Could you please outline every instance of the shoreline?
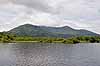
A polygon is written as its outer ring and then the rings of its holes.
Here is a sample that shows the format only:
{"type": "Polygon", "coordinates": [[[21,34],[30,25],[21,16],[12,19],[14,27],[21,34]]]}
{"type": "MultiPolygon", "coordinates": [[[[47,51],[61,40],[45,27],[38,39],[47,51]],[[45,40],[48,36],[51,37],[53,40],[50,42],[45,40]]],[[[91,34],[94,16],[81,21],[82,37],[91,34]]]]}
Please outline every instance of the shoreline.
{"type": "Polygon", "coordinates": [[[84,43],[100,43],[100,36],[82,36],[76,37],[78,36],[74,37],[65,38],[55,37],[36,37],[22,36],[18,36],[7,34],[1,34],[0,39],[0,43],[31,43],[29,42],[34,43],[57,43],[70,44],[84,43]]]}
{"type": "MultiPolygon", "coordinates": [[[[76,44],[83,43],[81,44],[85,43],[83,44],[88,43],[92,43],[90,42],[85,42],[73,43],[64,43],[60,41],[49,42],[45,42],[33,41],[14,41],[10,42],[0,42],[1,43],[55,43],[68,44],[76,44]]],[[[95,43],[97,43],[96,41],[95,43]]]]}

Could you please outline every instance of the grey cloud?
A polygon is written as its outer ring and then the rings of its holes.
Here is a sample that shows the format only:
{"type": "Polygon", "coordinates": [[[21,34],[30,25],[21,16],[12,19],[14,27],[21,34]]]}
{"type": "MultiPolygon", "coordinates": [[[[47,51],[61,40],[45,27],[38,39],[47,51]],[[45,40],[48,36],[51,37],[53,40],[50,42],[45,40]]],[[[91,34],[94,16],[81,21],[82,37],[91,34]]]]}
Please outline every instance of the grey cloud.
{"type": "Polygon", "coordinates": [[[48,5],[48,1],[46,0],[0,0],[0,4],[11,3],[22,5],[26,6],[26,7],[35,9],[39,11],[48,12],[52,12],[52,8],[48,5]]]}
{"type": "Polygon", "coordinates": [[[12,3],[23,5],[28,7],[31,8],[35,9],[39,11],[47,12],[51,12],[52,9],[51,8],[46,1],[47,0],[13,0],[12,3]]]}
{"type": "Polygon", "coordinates": [[[13,4],[10,6],[7,4],[3,5],[5,6],[0,6],[0,21],[3,21],[5,24],[6,22],[4,22],[10,20],[9,21],[9,24],[14,26],[13,27],[17,26],[15,25],[16,23],[18,27],[19,24],[28,23],[29,23],[29,22],[33,24],[33,23],[36,24],[40,25],[55,26],[68,25],[75,28],[77,27],[78,28],[82,28],[97,32],[99,32],[100,33],[100,29],[98,24],[100,24],[100,1],[98,0],[0,0],[0,4],[9,3],[13,4]],[[98,28],[99,30],[95,30],[98,28]],[[4,19],[1,18],[6,18],[4,19]]]}
{"type": "Polygon", "coordinates": [[[75,1],[71,0],[65,0],[61,3],[59,3],[57,10],[60,14],[61,15],[66,18],[75,20],[80,19],[78,20],[82,19],[89,20],[93,20],[100,19],[100,14],[99,13],[100,7],[100,3],[99,5],[100,1],[96,0],[73,0],[75,1]]]}

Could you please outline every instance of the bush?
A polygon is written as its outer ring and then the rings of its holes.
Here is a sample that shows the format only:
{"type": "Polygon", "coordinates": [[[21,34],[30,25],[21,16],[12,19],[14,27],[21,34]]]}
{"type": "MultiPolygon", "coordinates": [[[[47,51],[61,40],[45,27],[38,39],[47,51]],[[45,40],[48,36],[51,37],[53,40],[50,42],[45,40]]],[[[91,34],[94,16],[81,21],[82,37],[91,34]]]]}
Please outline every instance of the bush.
{"type": "Polygon", "coordinates": [[[73,39],[73,43],[79,43],[81,42],[77,39],[73,39]]]}
{"type": "Polygon", "coordinates": [[[53,41],[49,39],[50,40],[43,41],[47,43],[52,43],[53,41]]]}

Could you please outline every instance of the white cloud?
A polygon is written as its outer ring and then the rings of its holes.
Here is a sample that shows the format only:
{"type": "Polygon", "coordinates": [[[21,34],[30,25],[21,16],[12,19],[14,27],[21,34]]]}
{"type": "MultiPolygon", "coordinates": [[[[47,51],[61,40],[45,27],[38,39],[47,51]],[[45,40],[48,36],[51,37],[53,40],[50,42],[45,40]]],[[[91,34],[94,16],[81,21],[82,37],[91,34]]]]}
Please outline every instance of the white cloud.
{"type": "Polygon", "coordinates": [[[100,21],[100,1],[98,0],[73,0],[75,1],[71,0],[43,0],[45,1],[41,0],[0,0],[0,31],[8,30],[13,28],[22,24],[29,23],[36,25],[40,25],[53,26],[66,26],[66,25],[70,26],[74,28],[81,29],[79,28],[86,29],[99,33],[100,33],[100,25],[99,27],[100,21]]]}

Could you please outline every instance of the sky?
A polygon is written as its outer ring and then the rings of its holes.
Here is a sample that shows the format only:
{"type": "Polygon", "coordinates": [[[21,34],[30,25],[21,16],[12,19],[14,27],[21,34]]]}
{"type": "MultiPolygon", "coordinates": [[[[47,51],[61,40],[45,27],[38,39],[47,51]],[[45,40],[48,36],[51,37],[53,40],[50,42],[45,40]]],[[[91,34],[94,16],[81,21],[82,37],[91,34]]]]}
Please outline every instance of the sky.
{"type": "Polygon", "coordinates": [[[65,26],[69,26],[76,29],[84,29],[92,31],[100,34],[100,25],[99,27],[100,23],[100,1],[98,0],[0,0],[0,31],[7,31],[20,25],[27,24],[27,23],[35,25],[44,26],[58,27],[65,26]]]}

